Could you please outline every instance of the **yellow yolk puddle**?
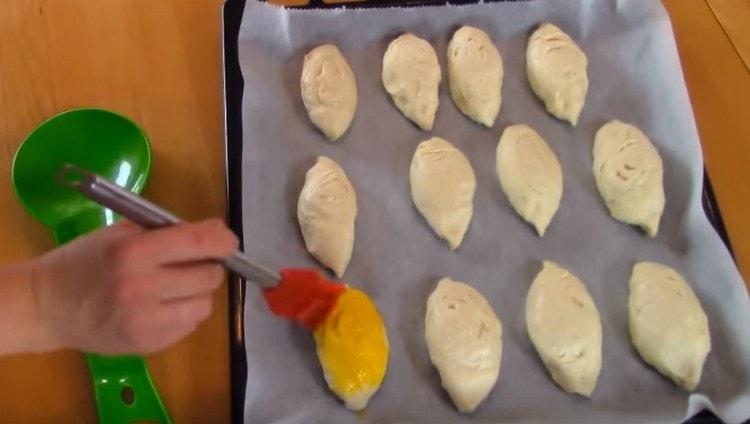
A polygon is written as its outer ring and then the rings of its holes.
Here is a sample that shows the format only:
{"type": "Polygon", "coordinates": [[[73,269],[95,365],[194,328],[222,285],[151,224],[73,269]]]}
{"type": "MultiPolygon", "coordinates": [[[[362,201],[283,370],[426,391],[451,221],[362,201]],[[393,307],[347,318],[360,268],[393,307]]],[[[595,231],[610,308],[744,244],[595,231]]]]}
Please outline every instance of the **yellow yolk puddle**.
{"type": "Polygon", "coordinates": [[[364,408],[369,398],[379,387],[385,375],[388,360],[389,348],[385,327],[382,318],[372,300],[362,291],[350,288],[340,295],[334,308],[324,322],[314,332],[318,356],[329,386],[346,404],[349,409],[360,410],[364,408]]]}

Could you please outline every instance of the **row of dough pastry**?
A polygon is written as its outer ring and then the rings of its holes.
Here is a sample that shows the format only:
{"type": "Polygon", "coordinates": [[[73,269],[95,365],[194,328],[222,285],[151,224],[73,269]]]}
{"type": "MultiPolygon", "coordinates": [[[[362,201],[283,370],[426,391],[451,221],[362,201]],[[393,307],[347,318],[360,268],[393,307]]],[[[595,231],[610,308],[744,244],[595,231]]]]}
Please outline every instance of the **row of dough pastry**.
{"type": "MultiPolygon", "coordinates": [[[[443,278],[428,298],[425,319],[425,337],[430,358],[439,373],[442,385],[460,412],[472,412],[488,395],[499,377],[502,357],[502,324],[489,303],[478,291],[468,284],[443,278]]],[[[677,272],[666,266],[651,262],[639,262],[633,268],[629,284],[629,328],[631,341],[643,360],[685,390],[693,390],[700,380],[705,359],[710,350],[710,339],[707,317],[691,288],[677,272]]],[[[526,299],[525,313],[528,335],[552,379],[565,391],[588,397],[594,391],[602,365],[602,329],[601,318],[592,298],[583,283],[569,271],[552,262],[544,261],[543,267],[531,284],[526,299]]]]}
{"type": "MultiPolygon", "coordinates": [[[[649,140],[638,128],[616,120],[604,125],[596,134],[593,149],[593,172],[599,192],[614,217],[622,222],[641,226],[651,237],[656,234],[664,207],[663,170],[659,154],[649,140]]],[[[453,249],[460,246],[473,216],[476,177],[470,162],[460,150],[444,139],[434,137],[418,144],[412,159],[409,176],[413,203],[435,233],[453,249]]],[[[526,125],[513,125],[504,129],[496,150],[496,168],[501,187],[515,211],[542,236],[559,207],[563,192],[562,168],[554,152],[536,131],[526,125]]],[[[327,157],[321,157],[308,172],[298,202],[298,220],[307,250],[322,263],[342,277],[347,267],[353,251],[357,205],[355,189],[340,166],[327,157]]]]}
{"type": "MultiPolygon", "coordinates": [[[[711,347],[707,318],[692,290],[676,271],[660,264],[644,262],[635,265],[630,280],[629,321],[632,342],[644,360],[685,389],[692,390],[700,379],[703,363],[711,347]]],[[[484,298],[470,286],[445,279],[441,281],[427,302],[425,333],[430,357],[441,376],[442,383],[461,412],[471,412],[488,394],[499,376],[502,348],[502,329],[500,321],[484,298]]],[[[587,396],[594,390],[602,363],[602,332],[599,314],[585,286],[574,274],[551,262],[546,262],[529,289],[526,305],[526,323],[529,336],[554,381],[567,391],[587,396]]],[[[350,260],[353,245],[356,198],[353,186],[342,169],[330,158],[320,157],[308,174],[298,202],[298,218],[308,250],[320,261],[341,276],[350,260]]],[[[462,183],[459,174],[470,174],[473,181],[473,171],[463,155],[443,140],[434,139],[421,143],[413,161],[437,160],[436,174],[424,173],[411,184],[427,199],[424,203],[413,193],[415,203],[434,228],[447,238],[462,235],[466,215],[470,213],[475,182],[462,183]],[[429,196],[442,184],[453,184],[451,189],[462,195],[453,197],[429,196]],[[449,157],[459,157],[454,169],[445,169],[449,157]],[[459,212],[447,216],[440,211],[446,204],[459,212]]]]}
{"type": "MultiPolygon", "coordinates": [[[[594,137],[592,170],[598,190],[613,217],[628,224],[640,226],[649,236],[654,237],[657,233],[665,205],[663,182],[663,164],[659,153],[645,134],[635,126],[614,119],[600,128],[594,137]]],[[[524,219],[535,227],[540,237],[544,234],[561,201],[563,190],[561,165],[552,149],[535,130],[525,125],[513,125],[504,130],[497,148],[497,171],[502,188],[516,212],[524,219]]]]}
{"type": "MultiPolygon", "coordinates": [[[[588,92],[587,58],[573,40],[558,27],[548,23],[540,26],[530,37],[526,53],[527,75],[531,87],[552,115],[576,126],[588,92]]],[[[503,62],[500,52],[486,33],[475,27],[463,26],[455,32],[447,47],[447,64],[449,91],[458,109],[469,118],[487,127],[493,125],[500,110],[502,99],[503,62]]],[[[401,113],[423,130],[432,130],[439,102],[439,86],[442,76],[437,54],[429,42],[411,33],[406,33],[392,40],[383,57],[381,82],[401,113]]],[[[302,99],[311,120],[330,141],[338,140],[350,126],[356,111],[357,101],[357,84],[353,71],[337,47],[331,43],[313,48],[305,57],[300,82],[302,99]]]]}
{"type": "MultiPolygon", "coordinates": [[[[638,128],[615,120],[603,126],[596,134],[593,151],[593,172],[599,192],[614,218],[629,224],[640,225],[651,237],[656,234],[664,207],[663,173],[662,162],[654,146],[638,128]]],[[[446,240],[452,250],[461,244],[472,217],[476,178],[469,161],[464,154],[446,140],[435,137],[419,144],[412,160],[410,171],[411,192],[414,204],[438,236],[446,240]]],[[[542,237],[559,207],[563,192],[562,168],[554,152],[536,131],[526,125],[512,125],[503,130],[496,152],[496,168],[502,189],[515,211],[535,228],[542,237]]]]}

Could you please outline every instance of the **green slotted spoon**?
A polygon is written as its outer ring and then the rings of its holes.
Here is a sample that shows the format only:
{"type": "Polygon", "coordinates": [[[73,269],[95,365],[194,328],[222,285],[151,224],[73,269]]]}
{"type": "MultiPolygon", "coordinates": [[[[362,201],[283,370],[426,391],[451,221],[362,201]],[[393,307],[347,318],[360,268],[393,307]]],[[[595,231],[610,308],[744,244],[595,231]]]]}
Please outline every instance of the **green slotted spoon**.
{"type": "MultiPolygon", "coordinates": [[[[26,138],[19,148],[13,162],[12,181],[17,197],[30,214],[50,228],[57,244],[61,245],[83,234],[114,223],[118,218],[113,212],[98,205],[78,193],[56,183],[55,176],[64,164],[71,163],[88,169],[135,193],[141,193],[149,175],[151,163],[150,147],[145,133],[133,122],[124,116],[102,109],[87,108],[66,111],[45,121],[26,138]]],[[[144,359],[139,356],[106,356],[87,354],[86,359],[92,375],[99,419],[101,424],[115,424],[139,422],[172,423],[153,382],[144,359]]]]}

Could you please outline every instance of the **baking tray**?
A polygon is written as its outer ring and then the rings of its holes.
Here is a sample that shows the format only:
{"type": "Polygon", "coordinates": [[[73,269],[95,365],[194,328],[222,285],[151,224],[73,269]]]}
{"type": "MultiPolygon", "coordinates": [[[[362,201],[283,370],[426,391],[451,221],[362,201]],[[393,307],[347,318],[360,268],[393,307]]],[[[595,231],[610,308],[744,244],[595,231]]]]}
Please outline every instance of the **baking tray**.
{"type": "MultiPolygon", "coordinates": [[[[223,8],[223,18],[222,22],[223,38],[225,145],[225,187],[227,203],[227,214],[229,225],[238,236],[242,248],[243,240],[242,209],[242,182],[241,173],[242,151],[242,96],[244,84],[238,59],[238,36],[246,0],[227,0],[223,8]]],[[[229,315],[231,422],[242,423],[244,419],[245,390],[247,375],[247,369],[244,332],[244,306],[246,286],[244,280],[235,275],[230,275],[228,287],[229,297],[229,315]]],[[[456,0],[448,2],[439,0],[364,0],[346,4],[335,4],[325,3],[321,0],[311,0],[309,4],[298,7],[323,9],[340,7],[353,8],[369,8],[373,7],[434,5],[475,3],[475,0],[456,0]]],[[[712,225],[734,258],[734,255],[718,205],[708,176],[704,169],[702,200],[703,209],[712,225]]],[[[706,410],[687,421],[689,423],[708,423],[721,422],[717,417],[706,410]]],[[[488,0],[492,1],[535,1],[533,0],[488,0]]]]}

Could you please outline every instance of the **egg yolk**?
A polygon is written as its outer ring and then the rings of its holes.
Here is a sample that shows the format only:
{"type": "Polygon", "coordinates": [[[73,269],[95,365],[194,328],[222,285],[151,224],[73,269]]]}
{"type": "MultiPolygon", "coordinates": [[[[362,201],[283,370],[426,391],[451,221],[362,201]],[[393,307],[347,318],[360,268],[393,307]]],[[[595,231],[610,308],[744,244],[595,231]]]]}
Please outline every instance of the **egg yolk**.
{"type": "Polygon", "coordinates": [[[340,397],[346,401],[348,397],[362,391],[374,391],[381,383],[386,372],[389,348],[385,327],[382,318],[371,299],[362,291],[350,288],[340,295],[334,308],[326,319],[314,332],[318,355],[330,388],[340,397]]]}

